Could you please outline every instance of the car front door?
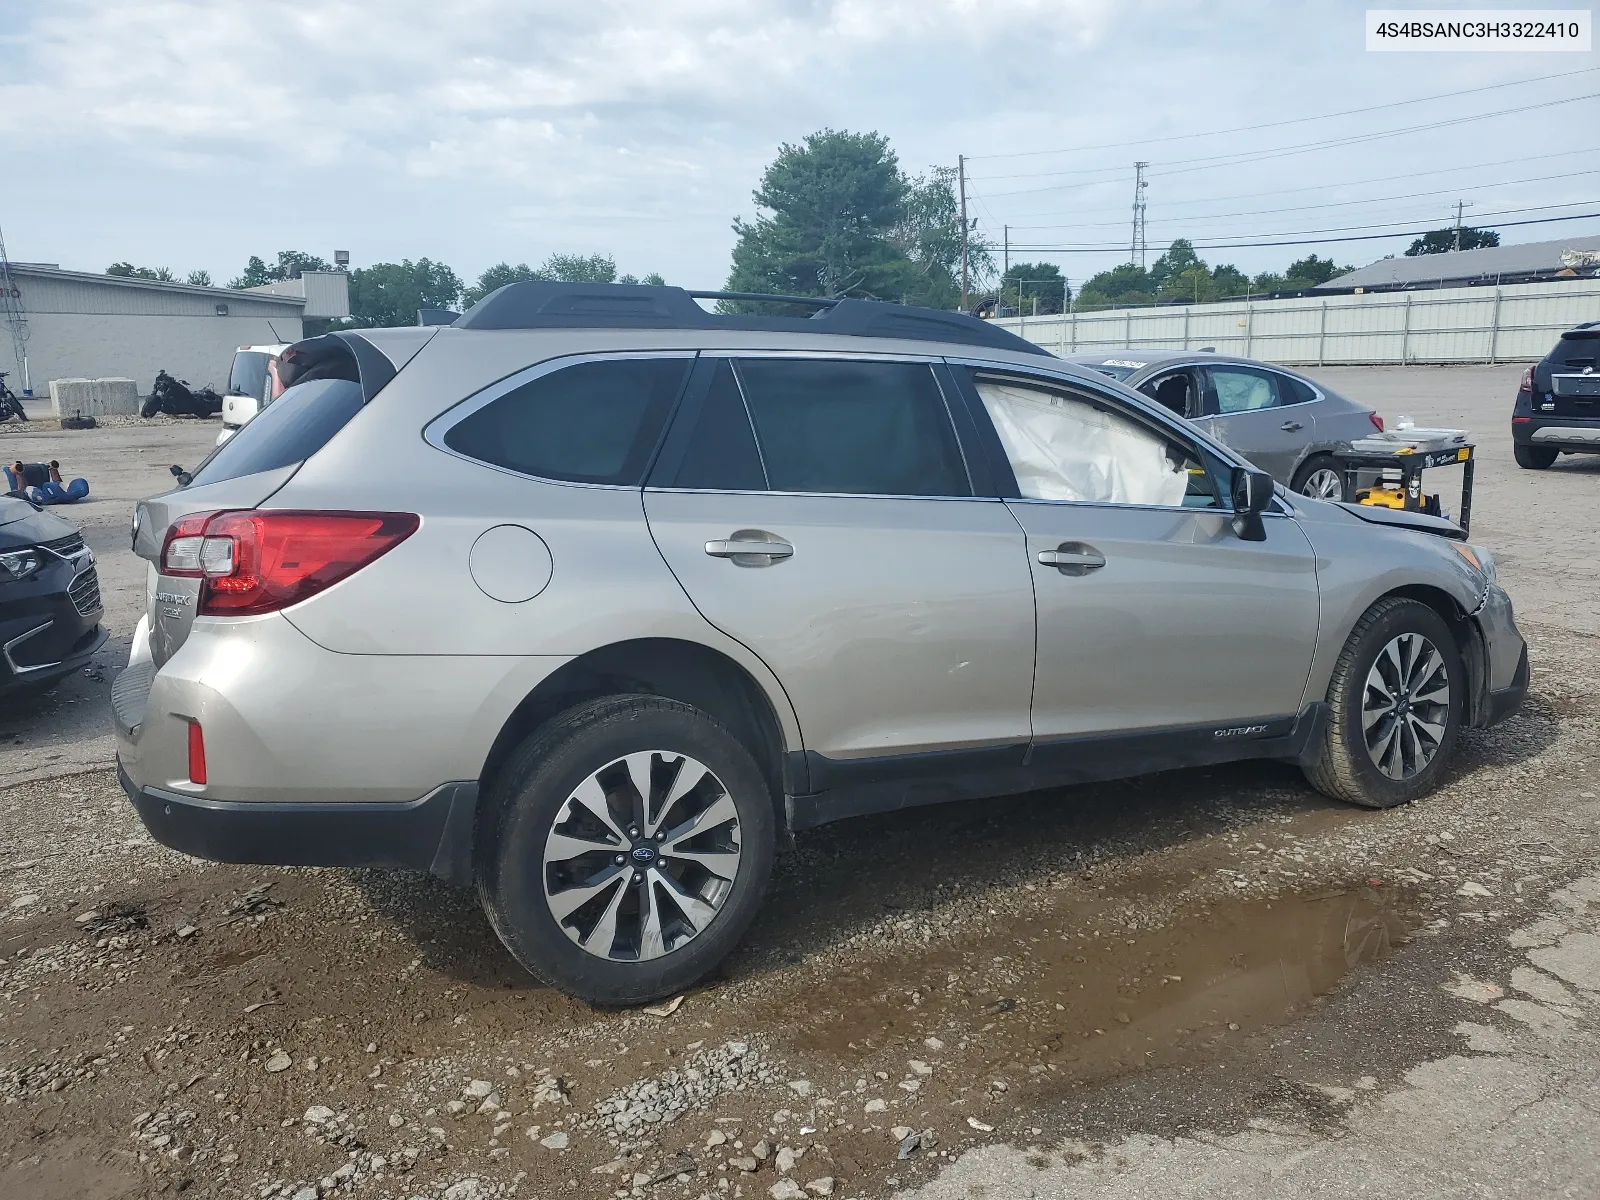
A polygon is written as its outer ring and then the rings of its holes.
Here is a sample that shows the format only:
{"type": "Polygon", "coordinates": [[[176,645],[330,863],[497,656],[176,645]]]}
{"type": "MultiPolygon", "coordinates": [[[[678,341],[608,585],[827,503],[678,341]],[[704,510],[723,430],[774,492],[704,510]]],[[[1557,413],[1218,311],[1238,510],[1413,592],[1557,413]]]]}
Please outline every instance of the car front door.
{"type": "Polygon", "coordinates": [[[1319,603],[1312,546],[1291,515],[1272,513],[1265,516],[1265,541],[1245,541],[1234,532],[1216,459],[1168,426],[1095,388],[975,369],[961,377],[977,417],[988,417],[991,452],[1011,470],[1009,506],[1024,529],[1036,595],[1038,643],[1033,709],[1035,745],[1089,736],[1203,729],[1206,735],[1280,736],[1300,708],[1317,636],[1319,603]]]}
{"type": "Polygon", "coordinates": [[[1021,531],[1002,500],[976,496],[945,392],[949,377],[941,363],[784,356],[703,357],[643,498],[650,527],[663,556],[704,618],[760,656],[784,686],[797,715],[807,749],[834,761],[984,746],[1013,746],[1018,763],[1028,740],[1034,645],[1033,595],[1021,531]]]}
{"type": "Polygon", "coordinates": [[[1210,434],[1288,486],[1306,446],[1316,439],[1314,404],[1298,403],[1298,396],[1289,391],[1287,378],[1267,369],[1244,364],[1218,363],[1201,368],[1204,381],[1204,415],[1198,424],[1210,434]]]}

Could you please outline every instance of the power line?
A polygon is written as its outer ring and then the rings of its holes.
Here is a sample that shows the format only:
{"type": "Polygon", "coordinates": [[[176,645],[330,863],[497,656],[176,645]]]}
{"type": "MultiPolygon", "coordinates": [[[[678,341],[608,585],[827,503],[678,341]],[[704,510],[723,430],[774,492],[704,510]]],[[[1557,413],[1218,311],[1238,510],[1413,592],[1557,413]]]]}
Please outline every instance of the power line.
{"type": "Polygon", "coordinates": [[[966,156],[967,160],[1027,157],[1080,152],[1090,150],[1111,149],[1248,132],[1378,111],[1505,88],[1525,85],[1590,73],[1600,68],[1593,67],[1529,79],[1511,81],[1349,110],[1233,128],[1195,133],[1169,135],[1139,140],[1054,149],[1010,152],[966,156]]]}
{"type": "MultiPolygon", "coordinates": [[[[1194,204],[1215,203],[1238,199],[1255,199],[1268,196],[1287,195],[1310,191],[1322,192],[1336,186],[1357,187],[1403,179],[1415,179],[1480,170],[1487,166],[1503,166],[1545,160],[1551,158],[1571,158],[1577,155],[1600,153],[1600,147],[1561,151],[1510,159],[1498,159],[1491,163],[1478,163],[1460,167],[1440,168],[1361,180],[1314,184],[1297,187],[1173,201],[1167,203],[1171,206],[1185,206],[1194,204]]],[[[1060,208],[1046,211],[1015,214],[1021,216],[1046,216],[1061,213],[1060,208]]],[[[1081,210],[1087,212],[1118,212],[1120,208],[1107,207],[1095,210],[1081,210]]],[[[1076,187],[1104,187],[1104,183],[1076,185],[1076,187]]],[[[1540,182],[1544,177],[1532,180],[1511,182],[1540,182]]],[[[1483,184],[1478,186],[1502,186],[1495,184],[1483,184]]]]}
{"type": "MultiPolygon", "coordinates": [[[[1544,184],[1555,180],[1600,174],[1600,168],[1542,176],[1535,180],[1526,179],[1501,181],[1474,185],[1470,188],[1454,187],[1401,195],[1329,202],[1262,210],[1247,210],[1235,212],[1198,214],[1163,219],[1162,226],[1206,220],[1240,218],[1291,212],[1308,212],[1313,210],[1425,199],[1429,197],[1454,194],[1464,190],[1476,191],[1489,188],[1522,184],[1544,184]]],[[[1123,224],[1123,221],[1078,222],[1045,225],[1011,225],[1012,230],[1047,230],[1051,229],[1109,227],[1123,224]]],[[[1114,209],[1084,210],[1088,213],[1118,211],[1114,209]]],[[[1587,200],[1572,203],[1591,203],[1587,200]]]]}
{"type": "MultiPolygon", "coordinates": [[[[1366,241],[1408,237],[1421,237],[1435,229],[1413,229],[1351,236],[1302,238],[1298,240],[1280,240],[1233,242],[1223,242],[1192,238],[1194,249],[1203,250],[1309,245],[1366,241]]],[[[1102,243],[1090,245],[1016,245],[1012,249],[1033,252],[1065,253],[1114,251],[1122,248],[1122,243],[1102,243]]],[[[1497,223],[1498,228],[1504,228],[1562,222],[1600,217],[1600,212],[1589,212],[1556,217],[1537,218],[1519,221],[1497,223]]]]}
{"type": "MultiPolygon", "coordinates": [[[[1263,150],[1177,160],[1167,164],[1171,169],[1152,172],[1152,177],[1162,177],[1225,166],[1234,166],[1401,136],[1553,107],[1584,100],[1600,98],[1598,92],[1498,110],[1493,112],[1456,117],[1425,124],[1263,150]]],[[[990,198],[1055,191],[1066,185],[1051,185],[1045,187],[990,193],[990,198]]],[[[1031,177],[1045,177],[1056,175],[1101,173],[1116,168],[1093,168],[1069,172],[1043,172],[1031,177]]]]}

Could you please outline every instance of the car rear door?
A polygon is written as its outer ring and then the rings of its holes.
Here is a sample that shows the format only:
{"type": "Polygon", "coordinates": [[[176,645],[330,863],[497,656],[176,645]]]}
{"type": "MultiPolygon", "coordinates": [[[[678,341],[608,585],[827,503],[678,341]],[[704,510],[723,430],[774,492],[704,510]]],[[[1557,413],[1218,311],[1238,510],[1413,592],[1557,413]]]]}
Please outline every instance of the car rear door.
{"type": "Polygon", "coordinates": [[[976,496],[941,378],[943,367],[928,361],[788,355],[703,356],[643,498],[650,528],[665,559],[705,619],[761,657],[783,685],[796,711],[807,749],[836,761],[1000,744],[1021,750],[1028,740],[1034,645],[1033,595],[1021,531],[1002,501],[976,496]]]}
{"type": "Polygon", "coordinates": [[[1281,735],[1299,711],[1317,637],[1319,605],[1313,549],[1292,516],[1268,514],[1265,541],[1243,541],[1233,532],[1217,464],[1201,447],[1099,389],[979,368],[961,378],[994,454],[1011,470],[1008,505],[1025,531],[1037,602],[1038,644],[1033,709],[1036,746],[1083,737],[1179,731],[1247,737],[1281,735]]]}
{"type": "Polygon", "coordinates": [[[1211,435],[1287,485],[1307,446],[1316,440],[1315,403],[1301,403],[1298,396],[1290,391],[1286,377],[1268,369],[1247,364],[1217,363],[1202,367],[1204,415],[1198,423],[1211,435]]]}

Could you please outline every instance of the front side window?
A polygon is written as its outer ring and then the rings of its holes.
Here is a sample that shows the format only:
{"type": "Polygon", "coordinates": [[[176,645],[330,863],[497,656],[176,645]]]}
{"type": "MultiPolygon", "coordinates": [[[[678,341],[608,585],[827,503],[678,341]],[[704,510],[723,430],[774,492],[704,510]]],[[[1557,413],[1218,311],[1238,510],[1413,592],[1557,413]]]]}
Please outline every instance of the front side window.
{"type": "Polygon", "coordinates": [[[1269,371],[1243,366],[1214,366],[1207,369],[1212,389],[1215,395],[1218,415],[1225,415],[1276,407],[1285,402],[1280,389],[1280,377],[1269,371]]]}
{"type": "Polygon", "coordinates": [[[739,360],[736,367],[771,491],[900,496],[971,496],[971,488],[946,404],[930,366],[920,364],[772,358],[739,360]]]}
{"type": "Polygon", "coordinates": [[[562,481],[632,486],[640,484],[662,428],[690,365],[690,359],[640,359],[604,360],[571,365],[534,378],[489,402],[454,425],[443,437],[445,445],[462,455],[523,474],[562,481]]]}
{"type": "Polygon", "coordinates": [[[974,382],[1012,467],[1022,498],[1045,500],[1172,507],[1218,508],[1219,501],[1209,473],[1191,450],[1153,428],[1071,391],[1006,379],[980,377],[974,382]]]}
{"type": "Polygon", "coordinates": [[[1185,417],[1196,415],[1197,409],[1193,402],[1193,377],[1189,371],[1181,370],[1148,381],[1139,386],[1139,391],[1160,403],[1178,416],[1185,417]]]}

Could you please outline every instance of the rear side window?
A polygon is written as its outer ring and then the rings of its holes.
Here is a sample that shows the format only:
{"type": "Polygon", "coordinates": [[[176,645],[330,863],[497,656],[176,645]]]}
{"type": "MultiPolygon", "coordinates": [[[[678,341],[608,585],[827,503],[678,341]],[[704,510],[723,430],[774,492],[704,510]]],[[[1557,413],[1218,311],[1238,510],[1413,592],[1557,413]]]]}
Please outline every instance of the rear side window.
{"type": "Polygon", "coordinates": [[[192,485],[209,484],[303,462],[323,447],[364,405],[361,383],[342,379],[317,379],[291,387],[202,462],[193,474],[192,485]]]}
{"type": "Polygon", "coordinates": [[[744,402],[730,362],[725,359],[717,364],[709,389],[673,483],[676,488],[742,491],[762,491],[767,489],[766,477],[744,402]]]}
{"type": "Polygon", "coordinates": [[[1281,383],[1286,394],[1282,403],[1293,404],[1310,402],[1317,399],[1317,393],[1311,385],[1301,379],[1291,376],[1281,376],[1281,383]]]}
{"type": "Polygon", "coordinates": [[[538,377],[502,395],[463,419],[444,435],[445,445],[460,454],[519,473],[563,481],[631,486],[640,484],[663,426],[690,365],[690,359],[620,359],[575,364],[538,377]]]}
{"type": "Polygon", "coordinates": [[[797,359],[746,359],[736,365],[771,491],[910,496],[970,496],[971,488],[945,402],[931,369],[924,364],[878,363],[797,359]]]}

